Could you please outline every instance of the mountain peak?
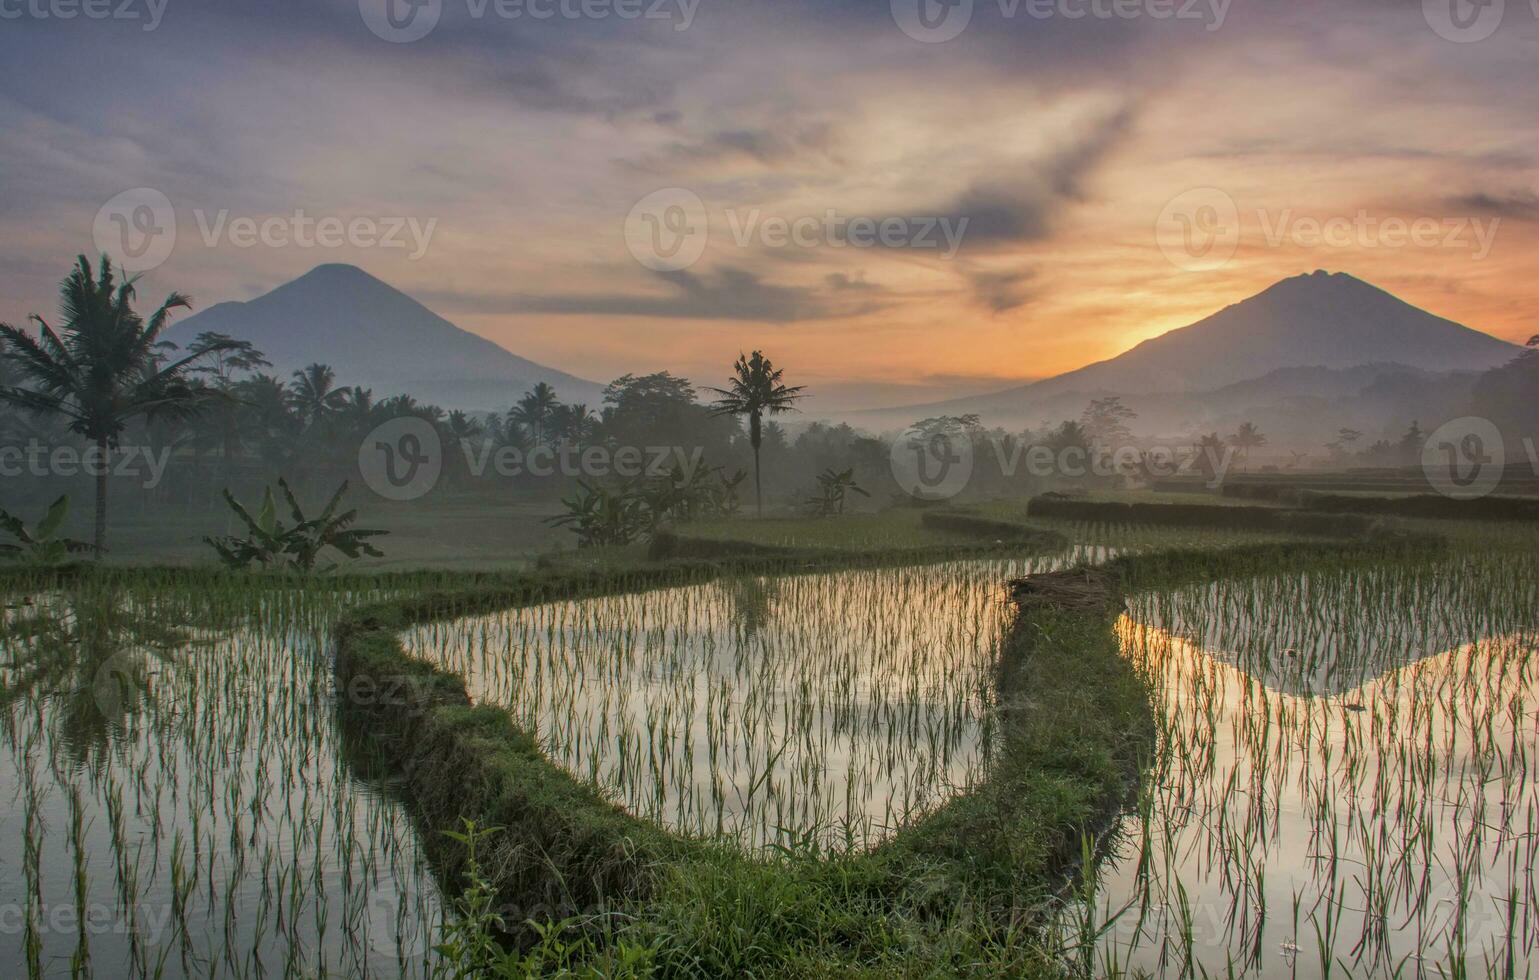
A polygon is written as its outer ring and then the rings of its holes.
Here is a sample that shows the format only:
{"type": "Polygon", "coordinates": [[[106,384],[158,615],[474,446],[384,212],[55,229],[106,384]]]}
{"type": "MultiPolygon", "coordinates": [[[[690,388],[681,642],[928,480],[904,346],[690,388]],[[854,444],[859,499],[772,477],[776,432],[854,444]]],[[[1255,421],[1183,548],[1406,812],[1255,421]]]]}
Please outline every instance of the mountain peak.
{"type": "Polygon", "coordinates": [[[600,385],[523,359],[487,339],[460,329],[400,290],[354,265],[328,262],[247,302],[220,303],[177,323],[175,334],[190,337],[205,329],[250,342],[266,354],[280,376],[314,362],[331,364],[342,383],[375,388],[376,395],[404,393],[452,408],[495,409],[510,404],[540,381],[550,383],[564,400],[594,402],[601,395],[600,385]]]}
{"type": "Polygon", "coordinates": [[[1346,272],[1335,272],[1323,269],[1317,269],[1312,272],[1303,273],[1280,280],[1256,296],[1263,296],[1274,291],[1289,292],[1319,293],[1340,292],[1355,290],[1369,290],[1375,293],[1389,295],[1377,287],[1346,272]]]}
{"type": "Polygon", "coordinates": [[[1198,390],[1255,377],[1278,368],[1301,366],[1344,368],[1391,361],[1433,371],[1485,369],[1506,362],[1515,352],[1513,345],[1428,312],[1350,274],[1320,269],[1279,281],[1263,291],[1195,323],[1146,341],[1110,363],[1129,369],[1124,383],[1156,384],[1165,390],[1198,390]]]}
{"type": "Polygon", "coordinates": [[[387,283],[355,265],[344,263],[324,263],[314,267],[302,275],[279,288],[291,287],[303,284],[310,287],[335,287],[356,288],[360,286],[377,286],[395,292],[400,292],[387,283]]]}
{"type": "Polygon", "coordinates": [[[997,394],[920,407],[926,410],[957,412],[1024,406],[1069,393],[1167,394],[1209,391],[1256,379],[1284,369],[1343,370],[1387,363],[1428,372],[1481,371],[1507,363],[1522,350],[1517,346],[1427,312],[1370,283],[1346,273],[1319,269],[1277,281],[1266,289],[1194,323],[1150,339],[1117,356],[1041,382],[997,394]]]}
{"type": "Polygon", "coordinates": [[[314,267],[308,272],[297,278],[300,280],[312,278],[361,277],[379,281],[360,267],[347,263],[322,263],[314,267]]]}

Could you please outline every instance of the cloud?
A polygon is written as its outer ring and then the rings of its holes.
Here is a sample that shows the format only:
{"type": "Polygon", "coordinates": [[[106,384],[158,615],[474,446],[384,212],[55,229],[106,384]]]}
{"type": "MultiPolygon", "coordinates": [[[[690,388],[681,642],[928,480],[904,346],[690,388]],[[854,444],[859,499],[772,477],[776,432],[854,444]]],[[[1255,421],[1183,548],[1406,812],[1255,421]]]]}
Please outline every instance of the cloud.
{"type": "Polygon", "coordinates": [[[1495,193],[1480,191],[1452,198],[1449,202],[1450,206],[1461,211],[1473,211],[1512,220],[1524,221],[1539,219],[1539,195],[1531,190],[1521,189],[1513,192],[1495,193]]]}
{"type": "MultiPolygon", "coordinates": [[[[881,292],[881,288],[837,273],[826,278],[827,291],[765,282],[755,273],[727,266],[705,276],[687,270],[655,273],[655,278],[670,287],[671,295],[660,296],[618,293],[510,294],[478,297],[472,304],[475,311],[489,313],[524,313],[783,323],[861,315],[881,306],[872,296],[881,292]]],[[[436,297],[442,303],[465,309],[464,296],[453,294],[436,297]]]]}
{"type": "Polygon", "coordinates": [[[1031,285],[1036,275],[1035,270],[1028,269],[1016,271],[977,271],[967,274],[977,299],[995,313],[1000,313],[1026,305],[1036,295],[1031,285]]]}
{"type": "Polygon", "coordinates": [[[1131,128],[1135,116],[1131,107],[1125,107],[1089,127],[1087,131],[1043,156],[1019,163],[1017,173],[994,173],[974,181],[962,193],[938,210],[940,214],[967,219],[966,238],[969,243],[1003,243],[1040,241],[1051,234],[1056,216],[1069,205],[1085,198],[1085,182],[1131,128]]]}

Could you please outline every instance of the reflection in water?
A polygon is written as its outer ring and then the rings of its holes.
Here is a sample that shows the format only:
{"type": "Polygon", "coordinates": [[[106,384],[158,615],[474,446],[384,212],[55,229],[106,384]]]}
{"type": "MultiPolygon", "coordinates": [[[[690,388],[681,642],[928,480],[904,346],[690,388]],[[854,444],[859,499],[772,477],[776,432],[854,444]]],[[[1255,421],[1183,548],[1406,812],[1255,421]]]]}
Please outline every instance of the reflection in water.
{"type": "Polygon", "coordinates": [[[15,857],[0,864],[5,940],[0,942],[0,976],[423,976],[433,967],[429,949],[439,913],[436,888],[404,811],[354,779],[343,755],[322,638],[328,622],[355,596],[275,590],[262,594],[147,589],[113,590],[88,582],[64,594],[4,596],[0,655],[0,853],[15,857]],[[198,629],[169,628],[168,624],[205,623],[198,629]]]}
{"type": "Polygon", "coordinates": [[[418,629],[405,636],[406,647],[464,676],[474,700],[507,706],[559,763],[620,801],[633,812],[688,834],[727,835],[751,847],[798,842],[860,847],[976,779],[990,738],[991,669],[1006,614],[1003,583],[1011,577],[1060,565],[1080,555],[1049,560],[955,562],[928,566],[729,580],[650,592],[547,604],[418,629]]]}
{"type": "Polygon", "coordinates": [[[724,586],[733,604],[733,613],[743,640],[754,638],[769,623],[771,615],[771,605],[778,594],[778,579],[754,576],[745,576],[729,580],[724,586]]]}
{"type": "Polygon", "coordinates": [[[6,654],[0,664],[0,711],[24,702],[48,701],[61,745],[78,764],[102,752],[114,738],[122,738],[139,715],[164,722],[176,705],[156,696],[157,678],[162,672],[176,668],[179,649],[190,643],[189,636],[134,603],[117,589],[83,586],[67,592],[17,598],[8,604],[0,623],[0,646],[6,654]]]}
{"type": "MultiPolygon", "coordinates": [[[[1137,813],[1123,821],[1114,855],[1102,867],[1091,922],[1107,927],[1095,973],[1145,972],[1158,976],[1526,976],[1537,960],[1535,855],[1539,850],[1539,790],[1528,766],[1539,747],[1539,687],[1532,561],[1495,559],[1461,566],[1234,582],[1139,600],[1119,625],[1125,654],[1147,673],[1156,692],[1161,742],[1137,813]]],[[[1072,912],[1076,934],[1085,927],[1083,906],[1072,912]]]]}

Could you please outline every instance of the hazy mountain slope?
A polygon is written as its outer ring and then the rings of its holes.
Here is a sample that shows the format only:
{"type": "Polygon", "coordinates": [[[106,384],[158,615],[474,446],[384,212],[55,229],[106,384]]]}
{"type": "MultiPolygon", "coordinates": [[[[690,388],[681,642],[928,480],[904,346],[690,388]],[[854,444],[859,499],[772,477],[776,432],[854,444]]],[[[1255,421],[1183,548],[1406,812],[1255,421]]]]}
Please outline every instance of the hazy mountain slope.
{"type": "Polygon", "coordinates": [[[377,399],[403,393],[449,408],[503,409],[541,380],[552,385],[564,401],[581,401],[597,408],[602,386],[521,358],[492,342],[455,326],[407,295],[353,266],[329,263],[248,302],[223,302],[178,322],[170,338],[184,344],[201,331],[214,331],[254,343],[274,364],[281,376],[312,362],[328,363],[337,371],[339,383],[372,388],[377,399]]]}
{"type": "MultiPolygon", "coordinates": [[[[1120,355],[1037,383],[992,394],[851,416],[863,424],[878,427],[935,414],[975,412],[1003,424],[1066,417],[1064,405],[1115,392],[1134,402],[1133,395],[1205,393],[1279,372],[1273,384],[1289,383],[1288,368],[1348,369],[1368,365],[1397,365],[1426,372],[1479,371],[1503,364],[1522,351],[1517,346],[1424,311],[1350,275],[1319,271],[1280,281],[1260,293],[1190,325],[1145,341],[1120,355]]],[[[1321,382],[1326,376],[1304,371],[1291,376],[1293,383],[1321,382]]],[[[1274,400],[1287,393],[1273,389],[1274,400]]]]}

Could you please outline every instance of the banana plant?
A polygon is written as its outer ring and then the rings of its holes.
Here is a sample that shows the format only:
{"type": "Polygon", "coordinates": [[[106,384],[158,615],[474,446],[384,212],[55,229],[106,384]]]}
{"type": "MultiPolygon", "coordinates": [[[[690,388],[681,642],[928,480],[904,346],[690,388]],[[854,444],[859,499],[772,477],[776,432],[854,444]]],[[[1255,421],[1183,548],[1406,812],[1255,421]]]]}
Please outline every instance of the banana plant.
{"type": "Polygon", "coordinates": [[[576,493],[562,501],[567,513],[545,520],[548,525],[569,527],[577,534],[579,547],[631,544],[643,530],[646,523],[645,505],[630,486],[610,490],[578,479],[576,493]]]}
{"type": "Polygon", "coordinates": [[[15,543],[0,543],[0,556],[16,557],[33,564],[58,564],[70,555],[92,551],[92,546],[83,542],[57,536],[69,512],[69,499],[66,494],[54,501],[42,519],[31,529],[19,518],[0,508],[0,527],[15,539],[15,543]]]}
{"type": "Polygon", "coordinates": [[[816,477],[819,495],[808,498],[807,503],[813,515],[820,517],[838,516],[844,513],[848,494],[853,492],[865,497],[870,497],[870,493],[856,483],[854,475],[854,467],[841,471],[830,468],[816,477]]]}
{"type": "MultiPolygon", "coordinates": [[[[262,504],[255,517],[226,489],[223,495],[231,509],[246,527],[246,537],[229,536],[204,538],[226,566],[233,569],[244,569],[254,565],[263,568],[283,568],[309,573],[316,571],[322,552],[329,548],[355,561],[362,556],[383,557],[382,553],[368,539],[385,535],[387,531],[351,527],[357,517],[357,510],[337,513],[349,485],[344,481],[319,516],[308,518],[286,481],[279,478],[278,487],[289,509],[294,524],[285,524],[279,515],[278,506],[271,488],[265,490],[262,504]]],[[[319,568],[324,572],[336,569],[337,562],[319,568]]]]}

